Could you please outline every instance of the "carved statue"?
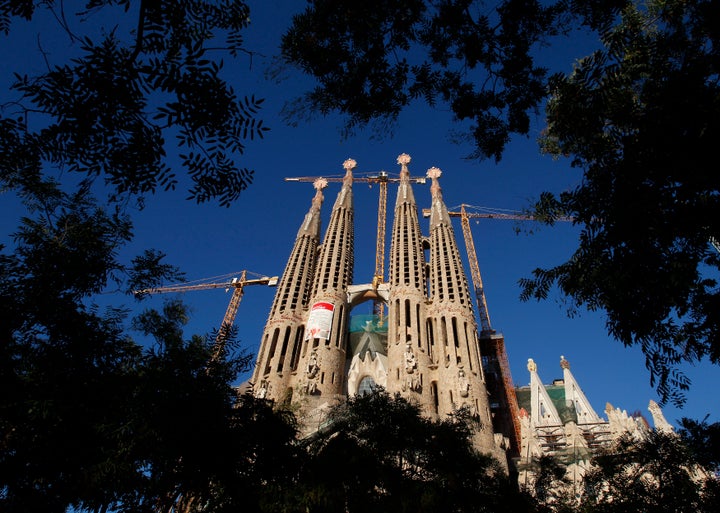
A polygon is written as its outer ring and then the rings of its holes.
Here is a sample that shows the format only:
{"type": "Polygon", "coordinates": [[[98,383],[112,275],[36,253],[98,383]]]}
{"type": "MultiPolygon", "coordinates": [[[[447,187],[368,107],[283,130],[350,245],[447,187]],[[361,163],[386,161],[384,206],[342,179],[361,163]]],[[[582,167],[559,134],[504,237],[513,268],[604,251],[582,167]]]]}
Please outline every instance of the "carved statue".
{"type": "Polygon", "coordinates": [[[405,362],[405,369],[408,374],[412,374],[416,370],[417,366],[417,362],[410,343],[406,343],[406,350],[404,354],[405,362]]]}
{"type": "Polygon", "coordinates": [[[303,390],[306,394],[310,395],[314,394],[317,390],[317,385],[315,381],[308,381],[305,385],[303,389],[303,390]]]}
{"type": "Polygon", "coordinates": [[[320,369],[317,352],[316,350],[313,350],[310,355],[308,362],[307,369],[307,374],[310,379],[314,378],[318,373],[320,369]]]}
{"type": "Polygon", "coordinates": [[[263,380],[259,389],[256,394],[256,397],[260,399],[265,399],[268,393],[270,388],[270,384],[266,381],[268,380],[263,380]]]}
{"type": "Polygon", "coordinates": [[[459,393],[461,397],[468,397],[470,389],[470,385],[469,381],[466,376],[464,369],[460,368],[458,372],[458,387],[459,393]]]}

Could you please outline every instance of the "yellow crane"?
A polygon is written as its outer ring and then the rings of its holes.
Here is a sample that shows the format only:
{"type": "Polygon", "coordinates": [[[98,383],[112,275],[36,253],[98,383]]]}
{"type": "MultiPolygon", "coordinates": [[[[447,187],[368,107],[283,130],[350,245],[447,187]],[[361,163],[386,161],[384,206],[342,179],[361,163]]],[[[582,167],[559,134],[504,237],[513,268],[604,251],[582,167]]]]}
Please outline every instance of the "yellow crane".
{"type": "Polygon", "coordinates": [[[268,277],[244,270],[240,272],[240,276],[225,281],[190,284],[181,284],[145,289],[134,291],[135,295],[144,294],[173,293],[174,292],[182,293],[191,291],[223,288],[227,290],[234,289],[216,339],[212,360],[217,359],[224,349],[227,334],[234,323],[242,297],[244,293],[244,287],[254,285],[259,285],[276,286],[278,282],[278,276],[268,277]],[[248,274],[252,274],[258,278],[247,279],[248,274]]]}
{"type": "MultiPolygon", "coordinates": [[[[379,184],[379,193],[376,242],[376,256],[375,269],[372,284],[374,288],[385,282],[385,259],[387,212],[387,183],[400,183],[400,178],[391,178],[386,171],[381,171],[377,173],[370,173],[363,176],[353,176],[353,182],[357,182],[373,184],[379,184]]],[[[283,180],[290,182],[313,182],[319,178],[323,178],[329,182],[343,182],[343,177],[330,177],[306,176],[304,177],[287,177],[283,180]]],[[[374,310],[382,322],[384,314],[383,302],[379,299],[375,301],[374,310]]],[[[411,177],[409,182],[419,184],[425,184],[427,181],[426,177],[411,177]]]]}

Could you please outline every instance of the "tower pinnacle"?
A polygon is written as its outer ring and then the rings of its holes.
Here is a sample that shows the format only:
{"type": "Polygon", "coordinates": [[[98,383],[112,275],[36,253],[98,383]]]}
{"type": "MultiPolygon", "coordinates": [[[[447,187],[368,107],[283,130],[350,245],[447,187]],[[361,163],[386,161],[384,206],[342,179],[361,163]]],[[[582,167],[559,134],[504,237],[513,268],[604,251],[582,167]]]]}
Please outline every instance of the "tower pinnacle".
{"type": "Polygon", "coordinates": [[[431,191],[432,197],[435,198],[439,194],[441,190],[438,179],[442,175],[442,171],[436,167],[430,167],[427,172],[427,177],[432,179],[431,191]]]}
{"type": "Polygon", "coordinates": [[[407,166],[411,161],[410,155],[406,153],[401,153],[397,158],[397,162],[401,167],[401,177],[409,176],[409,171],[407,166]]]}
{"type": "Polygon", "coordinates": [[[357,162],[354,159],[350,158],[343,161],[343,168],[347,171],[343,179],[343,186],[348,184],[352,185],[353,176],[351,171],[357,166],[357,162]]]}

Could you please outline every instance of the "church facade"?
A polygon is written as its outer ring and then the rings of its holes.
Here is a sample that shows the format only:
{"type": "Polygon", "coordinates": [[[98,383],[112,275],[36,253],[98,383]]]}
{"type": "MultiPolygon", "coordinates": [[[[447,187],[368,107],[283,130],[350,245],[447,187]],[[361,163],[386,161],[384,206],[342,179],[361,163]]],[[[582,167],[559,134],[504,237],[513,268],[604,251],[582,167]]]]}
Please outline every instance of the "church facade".
{"type": "Polygon", "coordinates": [[[326,181],[318,180],[315,184],[316,191],[309,210],[301,224],[276,294],[264,332],[252,381],[256,395],[295,405],[308,431],[318,428],[324,420],[324,412],[339,401],[379,385],[392,394],[397,392],[418,403],[427,416],[439,418],[465,407],[479,420],[476,445],[484,451],[500,454],[494,433],[472,300],[457,243],[439,183],[441,170],[432,167],[427,174],[432,181],[429,235],[422,234],[408,167],[410,156],[403,154],[398,157],[400,176],[395,203],[391,235],[388,279],[386,283],[356,284],[353,280],[353,159],[344,162],[345,176],[331,211],[329,224],[321,241],[320,215],[326,181]],[[351,315],[355,306],[369,300],[383,302],[387,309],[386,317],[351,315]]]}
{"type": "Polygon", "coordinates": [[[525,480],[531,479],[532,462],[544,454],[567,458],[570,465],[584,465],[589,454],[627,432],[642,431],[641,421],[608,406],[606,422],[597,415],[570,372],[569,362],[562,358],[563,383],[548,387],[541,383],[535,364],[529,360],[530,387],[515,390],[500,360],[504,355],[502,334],[479,332],[468,282],[439,181],[441,170],[429,168],[431,203],[428,235],[422,233],[409,170],[410,157],[404,153],[398,157],[400,172],[392,219],[388,279],[366,284],[353,281],[354,248],[353,159],[345,161],[343,183],[332,207],[328,226],[321,238],[321,213],[327,181],[318,178],[309,210],[300,225],[265,326],[252,380],[254,395],[289,405],[297,413],[305,434],[322,428],[330,408],[348,398],[380,386],[392,394],[399,393],[419,405],[426,416],[440,419],[464,407],[478,422],[475,446],[517,469],[525,480]],[[387,315],[353,315],[353,308],[367,301],[384,304],[387,315]],[[551,399],[561,391],[561,400],[551,399]]]}

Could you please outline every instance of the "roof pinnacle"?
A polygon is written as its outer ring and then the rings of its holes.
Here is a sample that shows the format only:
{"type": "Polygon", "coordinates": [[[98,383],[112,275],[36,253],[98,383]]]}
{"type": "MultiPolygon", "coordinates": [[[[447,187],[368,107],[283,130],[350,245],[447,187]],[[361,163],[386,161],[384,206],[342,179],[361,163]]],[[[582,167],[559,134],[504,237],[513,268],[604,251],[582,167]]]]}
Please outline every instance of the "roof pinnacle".
{"type": "Polygon", "coordinates": [[[313,181],[313,186],[316,191],[315,195],[311,203],[319,207],[322,203],[324,198],[322,190],[328,186],[327,180],[321,177],[313,181]]]}
{"type": "Polygon", "coordinates": [[[527,367],[529,372],[536,372],[537,370],[537,366],[533,359],[529,357],[527,367]]]}
{"type": "Polygon", "coordinates": [[[357,162],[351,158],[347,158],[343,163],[343,167],[346,171],[345,177],[343,179],[343,185],[352,184],[352,170],[357,166],[357,162]]]}
{"type": "Polygon", "coordinates": [[[313,186],[316,190],[320,190],[326,188],[328,185],[328,181],[324,178],[320,177],[313,182],[313,186]]]}
{"type": "Polygon", "coordinates": [[[350,171],[356,167],[357,166],[357,162],[353,159],[351,158],[347,158],[343,163],[343,167],[346,171],[350,171]]]}
{"type": "Polygon", "coordinates": [[[570,369],[570,365],[568,361],[566,360],[564,356],[561,355],[560,360],[560,365],[562,369],[570,369]]]}
{"type": "Polygon", "coordinates": [[[409,171],[407,166],[411,161],[410,155],[406,153],[401,153],[397,158],[397,162],[401,167],[401,176],[409,176],[409,171]]]}
{"type": "Polygon", "coordinates": [[[427,172],[427,177],[432,179],[431,193],[434,198],[441,190],[438,179],[442,175],[442,171],[436,167],[430,167],[427,172]]]}

